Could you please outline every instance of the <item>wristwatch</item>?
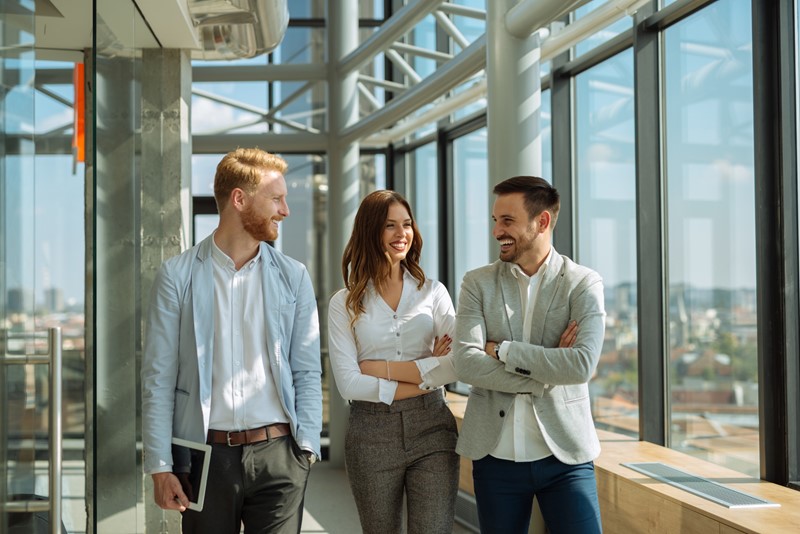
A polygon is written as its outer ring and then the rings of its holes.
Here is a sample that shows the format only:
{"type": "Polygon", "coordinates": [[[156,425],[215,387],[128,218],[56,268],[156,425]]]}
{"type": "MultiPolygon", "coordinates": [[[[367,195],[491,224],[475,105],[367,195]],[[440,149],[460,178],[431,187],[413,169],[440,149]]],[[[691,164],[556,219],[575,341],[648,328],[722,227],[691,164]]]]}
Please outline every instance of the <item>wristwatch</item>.
{"type": "Polygon", "coordinates": [[[500,347],[502,342],[500,343],[496,343],[494,347],[494,355],[497,360],[499,360],[500,347]]]}
{"type": "Polygon", "coordinates": [[[308,459],[310,465],[312,465],[317,461],[317,457],[316,454],[310,451],[304,451],[305,454],[308,459]]]}

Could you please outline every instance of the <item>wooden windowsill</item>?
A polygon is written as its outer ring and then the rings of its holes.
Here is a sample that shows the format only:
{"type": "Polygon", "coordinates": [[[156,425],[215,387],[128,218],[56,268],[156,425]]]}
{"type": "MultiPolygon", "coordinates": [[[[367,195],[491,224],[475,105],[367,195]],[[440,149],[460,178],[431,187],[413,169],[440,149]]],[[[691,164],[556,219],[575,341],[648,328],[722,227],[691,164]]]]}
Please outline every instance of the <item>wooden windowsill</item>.
{"type": "MultiPolygon", "coordinates": [[[[606,532],[649,533],[697,532],[701,534],[764,533],[796,532],[800,523],[800,492],[792,489],[751,477],[684,453],[610,432],[598,430],[602,451],[595,464],[604,528],[606,532]],[[766,500],[780,504],[778,508],[731,509],[644,475],[622,465],[622,463],[659,462],[766,500]]],[[[447,393],[448,403],[460,427],[467,401],[463,395],[447,393]]],[[[472,495],[471,461],[461,458],[460,488],[472,495]]]]}

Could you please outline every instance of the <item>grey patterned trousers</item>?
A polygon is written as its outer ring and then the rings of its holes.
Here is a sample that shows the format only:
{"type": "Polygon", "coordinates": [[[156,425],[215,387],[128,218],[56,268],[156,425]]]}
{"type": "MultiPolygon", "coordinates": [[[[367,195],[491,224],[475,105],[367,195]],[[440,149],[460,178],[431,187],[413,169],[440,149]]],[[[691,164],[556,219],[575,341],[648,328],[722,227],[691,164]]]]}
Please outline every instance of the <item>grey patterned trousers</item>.
{"type": "Polygon", "coordinates": [[[455,420],[445,403],[442,390],[438,390],[421,396],[395,402],[391,405],[360,401],[352,401],[346,441],[345,460],[350,483],[357,507],[363,532],[367,534],[399,534],[404,533],[451,534],[453,526],[455,499],[458,487],[459,458],[455,451],[457,432],[455,420]],[[405,496],[407,515],[403,517],[403,501],[405,496]]]}

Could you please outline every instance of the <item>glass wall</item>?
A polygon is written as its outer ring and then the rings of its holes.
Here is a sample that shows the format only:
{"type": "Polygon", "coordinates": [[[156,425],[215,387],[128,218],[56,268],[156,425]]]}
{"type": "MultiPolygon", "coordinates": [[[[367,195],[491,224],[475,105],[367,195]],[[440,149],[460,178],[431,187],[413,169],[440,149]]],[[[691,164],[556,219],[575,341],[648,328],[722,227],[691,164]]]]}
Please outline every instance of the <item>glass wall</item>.
{"type": "Polygon", "coordinates": [[[492,194],[489,189],[487,155],[487,128],[482,128],[463,137],[457,138],[452,144],[454,209],[453,218],[455,224],[453,230],[454,243],[453,250],[454,279],[453,298],[457,301],[460,284],[464,274],[468,271],[487,264],[490,260],[490,249],[496,246],[491,239],[491,229],[488,197],[492,194]]]}
{"type": "Polygon", "coordinates": [[[427,277],[438,280],[441,276],[439,265],[440,240],[439,197],[438,161],[435,143],[429,143],[417,149],[407,155],[407,165],[411,166],[412,206],[418,227],[423,239],[423,252],[421,256],[421,265],[427,277]]]}
{"type": "Polygon", "coordinates": [[[627,50],[578,75],[575,81],[576,103],[575,117],[576,183],[577,261],[594,269],[602,276],[605,288],[606,336],[596,375],[590,383],[595,421],[599,427],[631,435],[638,435],[637,317],[636,276],[635,132],[634,123],[633,52],[627,50]]]}
{"type": "Polygon", "coordinates": [[[668,276],[670,446],[757,477],[759,473],[759,444],[755,238],[754,214],[752,42],[750,9],[741,9],[737,1],[725,0],[713,4],[665,31],[664,41],[667,193],[668,276]]]}

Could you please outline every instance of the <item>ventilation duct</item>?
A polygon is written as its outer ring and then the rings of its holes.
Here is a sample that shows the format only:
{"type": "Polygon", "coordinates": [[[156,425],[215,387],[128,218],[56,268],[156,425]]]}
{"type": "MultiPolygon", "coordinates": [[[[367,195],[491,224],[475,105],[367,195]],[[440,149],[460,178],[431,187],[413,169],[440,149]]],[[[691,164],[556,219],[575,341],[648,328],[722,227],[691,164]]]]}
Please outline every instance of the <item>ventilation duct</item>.
{"type": "Polygon", "coordinates": [[[192,51],[193,59],[216,60],[229,60],[254,57],[272,51],[279,45],[285,34],[289,19],[287,0],[188,0],[187,5],[202,49],[192,51]]]}

